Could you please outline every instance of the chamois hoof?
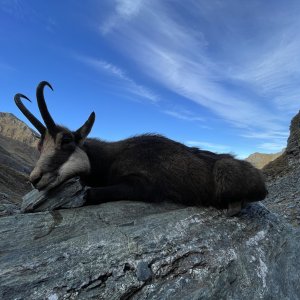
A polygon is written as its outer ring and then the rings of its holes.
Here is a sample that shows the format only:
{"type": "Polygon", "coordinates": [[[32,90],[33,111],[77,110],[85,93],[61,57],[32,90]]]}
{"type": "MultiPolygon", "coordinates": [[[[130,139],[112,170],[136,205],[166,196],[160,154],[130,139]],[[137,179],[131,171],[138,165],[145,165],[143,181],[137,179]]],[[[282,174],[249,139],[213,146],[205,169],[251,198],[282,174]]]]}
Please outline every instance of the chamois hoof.
{"type": "Polygon", "coordinates": [[[236,215],[241,212],[242,206],[242,202],[240,201],[241,202],[236,202],[230,203],[228,204],[228,208],[226,214],[226,216],[231,217],[236,215]]]}

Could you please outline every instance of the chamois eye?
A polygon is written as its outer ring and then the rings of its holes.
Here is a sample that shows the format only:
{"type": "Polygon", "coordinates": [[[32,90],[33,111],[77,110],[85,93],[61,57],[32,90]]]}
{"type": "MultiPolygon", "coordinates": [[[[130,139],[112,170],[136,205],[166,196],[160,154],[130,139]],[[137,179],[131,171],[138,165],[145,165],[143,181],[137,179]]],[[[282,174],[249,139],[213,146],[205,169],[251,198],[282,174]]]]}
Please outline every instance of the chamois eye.
{"type": "Polygon", "coordinates": [[[61,143],[63,144],[67,144],[73,141],[73,138],[71,136],[67,135],[66,135],[62,137],[61,143]]]}

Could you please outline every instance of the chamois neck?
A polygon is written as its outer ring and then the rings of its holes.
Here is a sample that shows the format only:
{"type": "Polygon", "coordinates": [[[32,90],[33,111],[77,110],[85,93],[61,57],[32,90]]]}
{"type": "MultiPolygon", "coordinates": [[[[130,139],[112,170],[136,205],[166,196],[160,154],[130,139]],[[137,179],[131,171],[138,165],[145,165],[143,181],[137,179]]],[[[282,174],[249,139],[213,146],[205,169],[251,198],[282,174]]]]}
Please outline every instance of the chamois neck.
{"type": "Polygon", "coordinates": [[[90,186],[99,186],[99,183],[105,185],[107,184],[108,174],[114,159],[116,150],[113,143],[107,142],[97,139],[87,139],[84,144],[83,148],[87,155],[89,159],[91,168],[90,173],[82,178],[85,183],[90,186]]]}

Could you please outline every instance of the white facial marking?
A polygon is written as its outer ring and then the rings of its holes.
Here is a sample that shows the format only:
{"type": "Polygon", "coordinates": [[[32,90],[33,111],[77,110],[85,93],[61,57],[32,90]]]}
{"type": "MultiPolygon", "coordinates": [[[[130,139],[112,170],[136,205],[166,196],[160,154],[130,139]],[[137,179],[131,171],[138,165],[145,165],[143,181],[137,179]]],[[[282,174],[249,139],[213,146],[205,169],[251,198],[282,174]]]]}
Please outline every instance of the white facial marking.
{"type": "Polygon", "coordinates": [[[77,147],[70,157],[69,158],[60,168],[58,173],[61,182],[74,176],[74,175],[85,174],[86,174],[90,172],[91,165],[90,167],[90,162],[87,155],[81,148],[77,147]]]}

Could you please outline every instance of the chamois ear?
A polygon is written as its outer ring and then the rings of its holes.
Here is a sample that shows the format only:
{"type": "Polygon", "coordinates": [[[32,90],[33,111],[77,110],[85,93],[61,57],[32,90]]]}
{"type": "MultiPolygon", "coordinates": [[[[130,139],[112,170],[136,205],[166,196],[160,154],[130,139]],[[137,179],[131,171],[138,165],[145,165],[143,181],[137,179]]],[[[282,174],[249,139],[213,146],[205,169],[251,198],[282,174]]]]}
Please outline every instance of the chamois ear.
{"type": "Polygon", "coordinates": [[[95,114],[96,113],[92,112],[89,117],[87,121],[85,122],[83,126],[82,126],[77,130],[75,132],[75,139],[77,143],[82,143],[86,138],[90,132],[94,123],[95,119],[95,114]]]}

